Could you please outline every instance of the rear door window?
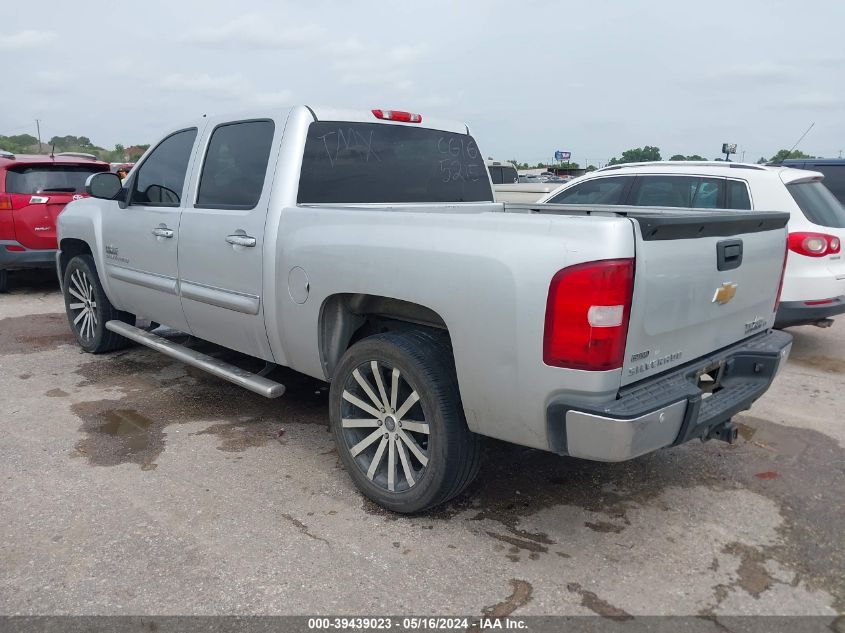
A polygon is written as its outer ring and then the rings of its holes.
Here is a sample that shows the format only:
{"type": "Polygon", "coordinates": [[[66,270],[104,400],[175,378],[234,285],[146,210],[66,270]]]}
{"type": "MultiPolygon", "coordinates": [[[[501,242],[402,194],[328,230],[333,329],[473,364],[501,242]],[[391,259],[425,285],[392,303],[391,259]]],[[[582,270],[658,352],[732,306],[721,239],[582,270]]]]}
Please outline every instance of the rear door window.
{"type": "Polygon", "coordinates": [[[49,165],[20,165],[9,168],[6,174],[6,194],[65,193],[83,193],[87,178],[92,174],[109,170],[103,165],[74,165],[53,164],[49,165]]]}
{"type": "Polygon", "coordinates": [[[347,122],[320,121],[309,124],[299,183],[298,203],[423,203],[446,202],[490,202],[494,200],[485,161],[471,135],[403,125],[347,122]]]}
{"type": "Polygon", "coordinates": [[[502,167],[490,166],[488,169],[490,173],[491,179],[493,184],[503,184],[502,167]]]}
{"type": "Polygon", "coordinates": [[[189,161],[197,132],[196,128],[176,132],[164,139],[150,154],[138,169],[134,180],[130,204],[168,207],[178,207],[180,203],[189,161]]]}
{"type": "Polygon", "coordinates": [[[812,182],[804,182],[787,185],[788,190],[807,219],[816,225],[834,228],[845,228],[845,209],[833,194],[820,182],[814,181],[812,182]]]}
{"type": "Polygon", "coordinates": [[[268,119],[225,124],[217,127],[212,133],[202,170],[196,204],[197,207],[212,208],[249,209],[255,207],[262,193],[274,132],[274,123],[268,119]]]}
{"type": "Polygon", "coordinates": [[[727,180],[727,208],[741,210],[750,210],[752,207],[747,184],[743,181],[727,180]]]}
{"type": "Polygon", "coordinates": [[[675,207],[690,208],[725,208],[725,180],[718,178],[705,178],[697,176],[684,176],[662,175],[660,176],[642,176],[638,178],[632,193],[632,205],[639,206],[675,207]]]}
{"type": "Polygon", "coordinates": [[[617,176],[591,179],[568,188],[550,199],[546,202],[557,204],[587,204],[620,205],[625,203],[626,191],[630,186],[634,177],[617,176]]]}

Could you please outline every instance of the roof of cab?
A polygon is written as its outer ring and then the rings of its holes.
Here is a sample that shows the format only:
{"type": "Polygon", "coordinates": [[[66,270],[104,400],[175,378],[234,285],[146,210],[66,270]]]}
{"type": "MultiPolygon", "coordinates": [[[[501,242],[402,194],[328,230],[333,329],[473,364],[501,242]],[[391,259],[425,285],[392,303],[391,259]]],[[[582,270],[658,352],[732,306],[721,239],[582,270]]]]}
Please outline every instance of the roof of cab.
{"type": "MultiPolygon", "coordinates": [[[[421,123],[408,123],[379,119],[374,115],[372,110],[350,110],[319,106],[306,106],[318,121],[337,121],[371,123],[412,127],[419,127],[433,129],[460,134],[469,134],[469,129],[466,124],[455,120],[432,117],[418,110],[410,111],[421,116],[421,123]]],[[[374,109],[389,110],[393,109],[374,105],[374,109]]]]}

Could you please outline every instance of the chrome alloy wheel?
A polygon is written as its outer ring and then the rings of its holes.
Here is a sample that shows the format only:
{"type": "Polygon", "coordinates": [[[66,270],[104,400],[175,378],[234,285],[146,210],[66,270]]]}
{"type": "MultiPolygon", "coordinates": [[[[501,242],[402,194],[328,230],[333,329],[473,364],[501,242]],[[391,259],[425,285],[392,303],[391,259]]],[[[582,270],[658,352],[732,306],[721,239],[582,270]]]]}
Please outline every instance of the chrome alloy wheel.
{"type": "Polygon", "coordinates": [[[77,269],[71,275],[68,291],[76,301],[68,304],[72,315],[72,322],[80,338],[84,340],[92,340],[95,336],[98,323],[96,297],[94,287],[84,271],[77,269]]]}
{"type": "Polygon", "coordinates": [[[403,492],[414,486],[421,478],[429,461],[429,425],[426,421],[418,393],[397,368],[373,360],[360,364],[349,376],[342,392],[341,417],[342,432],[346,447],[356,464],[373,483],[390,492],[403,492]]]}

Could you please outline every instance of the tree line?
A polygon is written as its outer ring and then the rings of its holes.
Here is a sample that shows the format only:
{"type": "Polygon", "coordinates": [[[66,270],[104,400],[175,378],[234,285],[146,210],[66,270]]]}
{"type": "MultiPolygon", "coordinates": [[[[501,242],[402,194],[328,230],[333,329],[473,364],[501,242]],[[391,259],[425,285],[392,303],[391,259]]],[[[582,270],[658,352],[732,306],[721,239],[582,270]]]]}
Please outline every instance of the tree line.
{"type": "MultiPolygon", "coordinates": [[[[632,148],[621,153],[620,157],[612,157],[606,165],[615,165],[629,163],[663,161],[659,147],[653,146],[644,146],[639,148],[632,148]]],[[[781,149],[770,158],[762,157],[757,161],[758,164],[773,163],[779,163],[786,159],[816,158],[797,150],[781,149]]],[[[580,165],[575,162],[557,164],[543,163],[532,165],[526,162],[521,162],[515,159],[508,161],[512,163],[519,169],[541,169],[553,166],[557,168],[570,169],[580,169],[580,165]]],[[[669,161],[704,161],[709,159],[697,154],[688,155],[677,154],[670,156],[669,161]]],[[[585,170],[592,171],[596,169],[596,165],[588,165],[585,170]]],[[[713,159],[720,162],[725,159],[721,156],[713,159]]]]}

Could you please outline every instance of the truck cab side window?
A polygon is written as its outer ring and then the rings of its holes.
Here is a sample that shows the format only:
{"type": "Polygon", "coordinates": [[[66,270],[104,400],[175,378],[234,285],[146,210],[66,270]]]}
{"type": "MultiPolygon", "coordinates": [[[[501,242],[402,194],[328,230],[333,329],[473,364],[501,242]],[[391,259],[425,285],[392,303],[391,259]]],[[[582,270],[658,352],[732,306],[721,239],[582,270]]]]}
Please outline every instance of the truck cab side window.
{"type": "Polygon", "coordinates": [[[502,171],[502,167],[497,167],[492,166],[488,168],[491,176],[492,184],[502,184],[503,182],[502,171]]]}
{"type": "Polygon", "coordinates": [[[625,191],[631,177],[618,177],[596,178],[568,188],[549,200],[548,203],[563,204],[595,204],[618,205],[624,204],[625,191]]]}
{"type": "Polygon", "coordinates": [[[187,170],[192,148],[198,131],[194,128],[175,133],[164,139],[153,151],[139,168],[133,183],[130,204],[167,207],[178,207],[180,204],[187,170]]]}
{"type": "Polygon", "coordinates": [[[195,207],[212,208],[253,209],[261,197],[274,133],[274,122],[267,120],[258,120],[225,124],[218,127],[212,133],[202,170],[197,198],[195,207]]]}

